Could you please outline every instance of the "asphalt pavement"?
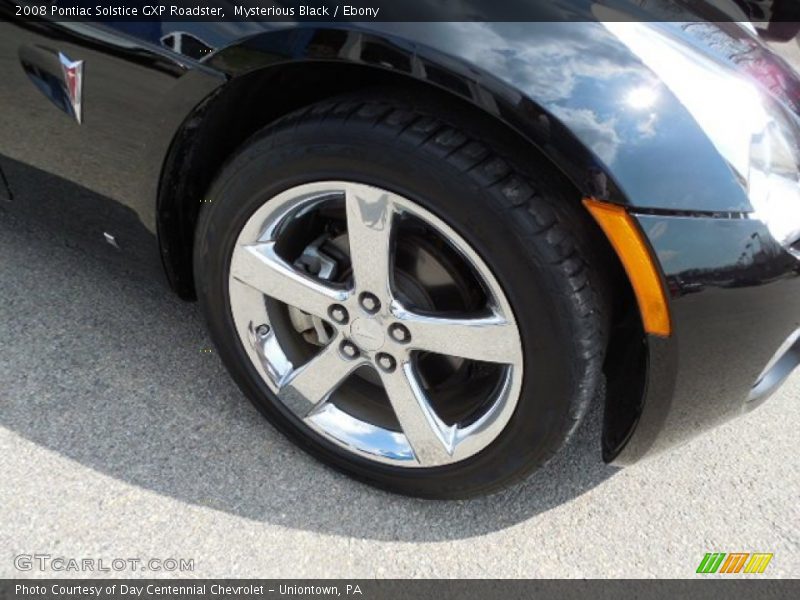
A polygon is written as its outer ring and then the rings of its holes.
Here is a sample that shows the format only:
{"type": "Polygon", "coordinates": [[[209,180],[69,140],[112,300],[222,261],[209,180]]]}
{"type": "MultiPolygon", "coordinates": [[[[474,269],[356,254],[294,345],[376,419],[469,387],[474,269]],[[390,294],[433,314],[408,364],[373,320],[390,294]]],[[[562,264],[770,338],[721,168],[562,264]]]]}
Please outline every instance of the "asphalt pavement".
{"type": "MultiPolygon", "coordinates": [[[[800,375],[796,374],[768,404],[668,453],[621,471],[602,464],[594,435],[600,416],[598,405],[570,447],[529,481],[491,497],[459,502],[433,502],[400,497],[377,491],[329,470],[295,448],[259,416],[230,380],[208,341],[197,306],[181,302],[155,282],[100,252],[89,251],[55,229],[23,219],[0,202],[0,577],[81,576],[93,573],[21,571],[14,566],[18,554],[110,561],[117,558],[194,560],[192,577],[692,577],[705,552],[773,552],[766,576],[795,578],[800,572],[800,436],[800,375]]],[[[102,576],[152,576],[170,573],[126,569],[93,574],[102,576]]]]}

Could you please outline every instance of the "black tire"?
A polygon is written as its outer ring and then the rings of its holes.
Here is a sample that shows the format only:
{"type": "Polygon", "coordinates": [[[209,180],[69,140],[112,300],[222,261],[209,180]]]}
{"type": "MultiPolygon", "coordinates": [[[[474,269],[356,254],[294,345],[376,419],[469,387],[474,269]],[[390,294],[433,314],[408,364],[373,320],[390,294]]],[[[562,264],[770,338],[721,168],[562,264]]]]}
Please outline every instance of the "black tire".
{"type": "Polygon", "coordinates": [[[323,102],[281,119],[251,138],[222,169],[206,198],[196,231],[194,264],[197,293],[213,339],[226,366],[241,389],[279,430],[318,459],[360,480],[402,494],[434,498],[460,498],[491,492],[521,479],[552,457],[572,435],[599,387],[607,338],[609,304],[602,272],[603,248],[593,224],[575,194],[556,170],[527,145],[496,128],[453,116],[447,107],[427,100],[398,100],[398,94],[377,94],[366,100],[351,97],[323,102]],[[495,273],[514,310],[522,338],[526,368],[519,405],[504,431],[487,449],[458,463],[425,469],[410,469],[372,462],[344,451],[303,426],[273,395],[251,365],[235,333],[227,293],[229,260],[240,229],[264,200],[294,185],[325,179],[351,180],[392,190],[432,211],[466,239],[495,273]]]}

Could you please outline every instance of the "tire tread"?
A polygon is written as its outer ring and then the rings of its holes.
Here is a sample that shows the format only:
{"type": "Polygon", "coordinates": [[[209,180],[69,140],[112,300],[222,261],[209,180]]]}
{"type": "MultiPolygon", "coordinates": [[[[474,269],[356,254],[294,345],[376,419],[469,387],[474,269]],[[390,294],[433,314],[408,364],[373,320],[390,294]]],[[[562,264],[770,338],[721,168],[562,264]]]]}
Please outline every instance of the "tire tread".
{"type": "Polygon", "coordinates": [[[501,143],[488,139],[464,126],[412,101],[388,100],[376,93],[376,99],[346,97],[317,104],[288,115],[258,133],[255,140],[275,140],[282,131],[292,131],[310,121],[361,123],[372,129],[382,131],[395,141],[429,154],[462,173],[482,190],[495,212],[525,244],[529,251],[528,260],[538,263],[544,261],[567,282],[561,290],[548,290],[560,295],[562,302],[571,304],[576,310],[565,312],[574,316],[570,328],[580,351],[575,369],[578,384],[562,427],[562,435],[554,436],[555,442],[542,453],[543,460],[513,477],[484,488],[465,491],[462,497],[491,492],[525,478],[531,470],[544,464],[569,440],[586,414],[600,384],[607,340],[610,308],[609,290],[601,268],[590,259],[596,255],[592,231],[585,221],[588,217],[578,201],[565,188],[550,181],[552,165],[541,166],[543,161],[526,160],[523,165],[520,156],[512,156],[501,143]]]}

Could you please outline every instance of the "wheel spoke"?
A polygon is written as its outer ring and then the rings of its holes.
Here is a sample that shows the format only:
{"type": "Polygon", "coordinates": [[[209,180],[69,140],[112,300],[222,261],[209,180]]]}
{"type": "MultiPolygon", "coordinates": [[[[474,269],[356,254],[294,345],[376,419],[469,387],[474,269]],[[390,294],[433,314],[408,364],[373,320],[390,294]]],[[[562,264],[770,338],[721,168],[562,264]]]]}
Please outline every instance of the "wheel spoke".
{"type": "Polygon", "coordinates": [[[264,242],[250,245],[240,246],[235,249],[231,263],[231,274],[233,278],[258,290],[264,294],[316,316],[327,319],[327,311],[330,304],[343,302],[347,296],[347,292],[326,286],[297,270],[275,253],[274,242],[264,242]]]}
{"type": "Polygon", "coordinates": [[[330,395],[360,364],[358,360],[346,360],[340,356],[336,339],[325,347],[319,354],[304,365],[292,371],[279,384],[279,397],[297,416],[304,418],[315,409],[325,403],[330,395]]]}
{"type": "Polygon", "coordinates": [[[457,357],[494,363],[514,364],[520,360],[519,339],[516,328],[500,316],[469,318],[449,318],[421,315],[402,310],[396,312],[395,317],[410,330],[412,348],[457,357]]]}
{"type": "Polygon", "coordinates": [[[347,223],[351,259],[356,287],[363,291],[368,290],[381,298],[390,298],[391,246],[391,236],[394,206],[390,192],[363,185],[349,185],[346,190],[346,201],[347,223]]]}
{"type": "Polygon", "coordinates": [[[391,404],[402,429],[419,463],[425,466],[433,466],[449,462],[454,448],[455,427],[448,426],[440,420],[431,406],[415,372],[414,365],[405,361],[394,373],[382,373],[382,380],[391,404]]]}

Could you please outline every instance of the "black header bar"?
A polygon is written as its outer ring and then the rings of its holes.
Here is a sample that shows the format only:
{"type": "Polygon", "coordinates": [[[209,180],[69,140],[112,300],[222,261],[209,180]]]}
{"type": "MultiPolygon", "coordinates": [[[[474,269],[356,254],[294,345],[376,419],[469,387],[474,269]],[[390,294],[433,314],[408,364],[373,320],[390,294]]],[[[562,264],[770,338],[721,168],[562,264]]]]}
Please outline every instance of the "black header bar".
{"type": "Polygon", "coordinates": [[[21,0],[0,0],[0,18],[29,20],[118,22],[181,21],[327,22],[348,21],[419,22],[452,21],[506,22],[546,22],[607,20],[630,21],[749,21],[763,23],[800,21],[800,0],[645,0],[300,0],[21,0]]]}

